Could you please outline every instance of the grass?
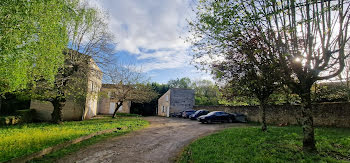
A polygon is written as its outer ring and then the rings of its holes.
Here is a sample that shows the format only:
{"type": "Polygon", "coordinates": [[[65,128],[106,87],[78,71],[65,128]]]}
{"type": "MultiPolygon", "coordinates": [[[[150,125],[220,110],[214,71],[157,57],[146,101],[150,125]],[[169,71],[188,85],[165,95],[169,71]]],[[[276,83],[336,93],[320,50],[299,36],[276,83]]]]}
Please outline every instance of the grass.
{"type": "Polygon", "coordinates": [[[211,162],[209,163],[218,162],[285,162],[350,162],[350,129],[334,128],[317,128],[315,131],[315,136],[317,143],[318,154],[304,154],[302,151],[302,131],[300,127],[293,126],[289,127],[270,127],[268,132],[265,133],[261,132],[259,127],[244,127],[227,129],[221,132],[210,135],[197,140],[185,148],[178,161],[182,163],[187,162],[200,163],[211,162]]]}
{"type": "Polygon", "coordinates": [[[116,133],[106,134],[103,136],[97,136],[93,138],[89,141],[84,142],[86,143],[96,141],[105,137],[112,136],[129,132],[133,130],[141,128],[149,124],[148,122],[139,118],[135,117],[120,117],[113,119],[109,117],[104,117],[102,118],[82,121],[78,121],[64,122],[63,124],[59,125],[47,123],[37,123],[3,127],[0,128],[0,162],[6,161],[15,158],[37,152],[45,148],[52,146],[87,135],[100,131],[109,129],[118,128],[124,128],[116,133]]]}

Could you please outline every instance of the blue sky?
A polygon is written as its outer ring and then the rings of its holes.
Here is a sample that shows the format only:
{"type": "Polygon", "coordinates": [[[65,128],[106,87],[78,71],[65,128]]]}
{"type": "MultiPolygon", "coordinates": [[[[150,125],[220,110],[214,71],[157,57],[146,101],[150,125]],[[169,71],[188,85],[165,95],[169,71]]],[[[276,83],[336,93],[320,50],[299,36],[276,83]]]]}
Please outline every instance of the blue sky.
{"type": "Polygon", "coordinates": [[[116,55],[120,61],[134,64],[141,67],[142,71],[155,82],[164,83],[171,79],[188,77],[194,80],[205,79],[211,79],[210,75],[204,72],[197,70],[190,62],[192,58],[189,43],[185,42],[185,38],[189,36],[186,19],[191,19],[195,16],[191,8],[195,8],[194,0],[105,0],[93,0],[88,2],[93,6],[106,10],[109,14],[109,19],[110,29],[116,37],[117,47],[117,51],[116,55]]]}

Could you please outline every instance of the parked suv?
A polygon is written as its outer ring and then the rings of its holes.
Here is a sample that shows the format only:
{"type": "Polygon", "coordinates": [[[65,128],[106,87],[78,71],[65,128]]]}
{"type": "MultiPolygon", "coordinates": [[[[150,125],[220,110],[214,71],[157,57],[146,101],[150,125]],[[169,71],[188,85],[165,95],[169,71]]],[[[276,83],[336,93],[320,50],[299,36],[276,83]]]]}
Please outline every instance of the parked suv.
{"type": "Polygon", "coordinates": [[[205,115],[209,113],[209,111],[205,110],[199,110],[197,111],[193,114],[188,117],[192,120],[196,120],[199,116],[205,115]]]}

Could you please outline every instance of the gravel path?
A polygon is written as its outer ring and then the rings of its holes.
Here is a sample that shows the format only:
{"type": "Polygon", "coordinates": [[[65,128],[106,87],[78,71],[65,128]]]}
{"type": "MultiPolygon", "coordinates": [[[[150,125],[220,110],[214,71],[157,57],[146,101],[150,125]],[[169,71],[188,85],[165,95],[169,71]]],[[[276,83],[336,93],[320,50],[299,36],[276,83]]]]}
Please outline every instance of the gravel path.
{"type": "Polygon", "coordinates": [[[140,162],[150,162],[159,163],[174,162],[175,158],[187,144],[199,137],[206,135],[225,128],[244,125],[246,124],[234,123],[212,124],[201,124],[196,121],[191,121],[187,119],[175,118],[153,117],[145,117],[144,119],[150,122],[149,127],[138,131],[132,132],[128,134],[103,141],[85,148],[77,152],[67,156],[58,161],[64,163],[68,162],[89,163],[97,163],[104,162],[108,163],[113,162],[131,163],[140,162]]]}

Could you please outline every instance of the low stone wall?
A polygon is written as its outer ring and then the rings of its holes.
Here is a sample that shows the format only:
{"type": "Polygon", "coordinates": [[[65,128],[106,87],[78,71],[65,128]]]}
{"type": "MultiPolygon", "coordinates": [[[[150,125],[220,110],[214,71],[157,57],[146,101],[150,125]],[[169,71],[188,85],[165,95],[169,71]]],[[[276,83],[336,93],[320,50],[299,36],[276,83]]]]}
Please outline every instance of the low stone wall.
{"type": "MultiPolygon", "coordinates": [[[[317,126],[348,127],[350,127],[350,103],[324,103],[320,104],[314,104],[313,107],[314,125],[317,126]]],[[[266,115],[267,123],[272,124],[300,124],[301,120],[300,118],[301,114],[301,110],[299,105],[275,105],[266,107],[266,115]]],[[[197,110],[203,109],[211,111],[223,111],[231,113],[242,113],[246,115],[249,121],[257,122],[261,122],[260,111],[258,106],[195,106],[194,109],[197,110]]]]}

